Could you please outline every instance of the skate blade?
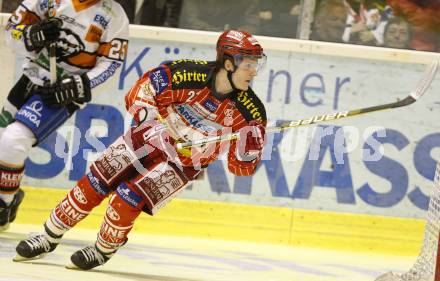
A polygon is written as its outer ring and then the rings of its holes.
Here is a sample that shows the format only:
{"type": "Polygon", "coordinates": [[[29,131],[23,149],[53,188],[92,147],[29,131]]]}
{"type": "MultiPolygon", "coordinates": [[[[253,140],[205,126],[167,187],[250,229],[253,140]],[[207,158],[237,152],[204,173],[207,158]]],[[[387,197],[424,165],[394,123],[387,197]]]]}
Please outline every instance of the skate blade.
{"type": "Polygon", "coordinates": [[[19,262],[35,260],[40,259],[47,255],[47,253],[46,253],[30,258],[24,257],[18,254],[15,255],[12,260],[15,262],[19,262]]]}
{"type": "Polygon", "coordinates": [[[72,263],[70,263],[65,266],[66,269],[77,270],[83,270],[81,269],[74,264],[72,263]]]}
{"type": "Polygon", "coordinates": [[[0,232],[1,232],[5,231],[9,229],[10,223],[7,223],[7,224],[0,226],[0,232]]]}

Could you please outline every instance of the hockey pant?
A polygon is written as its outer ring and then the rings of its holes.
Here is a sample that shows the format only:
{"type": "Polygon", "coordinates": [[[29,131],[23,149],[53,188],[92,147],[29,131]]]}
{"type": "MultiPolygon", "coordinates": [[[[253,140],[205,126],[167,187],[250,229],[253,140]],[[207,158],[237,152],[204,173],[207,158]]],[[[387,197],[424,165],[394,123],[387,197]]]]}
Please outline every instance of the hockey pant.
{"type": "Polygon", "coordinates": [[[74,105],[66,107],[50,108],[46,106],[38,95],[33,95],[33,92],[39,87],[31,82],[26,76],[22,76],[11,90],[0,115],[0,127],[2,127],[0,135],[0,175],[1,179],[0,186],[0,197],[6,196],[7,193],[11,196],[18,191],[24,171],[24,163],[28,155],[31,148],[43,140],[65,122],[78,107],[74,105]]]}
{"type": "Polygon", "coordinates": [[[52,236],[59,237],[86,217],[95,206],[99,205],[106,196],[111,194],[110,198],[97,240],[96,245],[103,253],[112,253],[124,244],[136,218],[144,211],[152,215],[179,193],[187,184],[191,180],[197,176],[199,172],[191,167],[180,167],[172,162],[168,157],[176,152],[164,152],[163,150],[172,148],[172,142],[163,126],[153,121],[142,129],[133,128],[107,148],[99,158],[91,165],[89,173],[81,178],[77,184],[55,208],[46,222],[46,228],[52,236]]]}
{"type": "Polygon", "coordinates": [[[10,91],[0,114],[0,136],[9,124],[16,120],[26,125],[34,134],[37,141],[34,141],[34,146],[41,142],[67,120],[79,107],[75,104],[71,104],[66,107],[48,107],[44,105],[40,97],[33,94],[40,86],[35,84],[27,77],[23,75],[21,77],[10,91]]]}
{"type": "Polygon", "coordinates": [[[2,132],[13,120],[15,115],[19,108],[21,108],[31,95],[33,91],[37,86],[30,81],[30,79],[23,75],[21,77],[10,91],[5,102],[0,114],[0,137],[2,132]]]}

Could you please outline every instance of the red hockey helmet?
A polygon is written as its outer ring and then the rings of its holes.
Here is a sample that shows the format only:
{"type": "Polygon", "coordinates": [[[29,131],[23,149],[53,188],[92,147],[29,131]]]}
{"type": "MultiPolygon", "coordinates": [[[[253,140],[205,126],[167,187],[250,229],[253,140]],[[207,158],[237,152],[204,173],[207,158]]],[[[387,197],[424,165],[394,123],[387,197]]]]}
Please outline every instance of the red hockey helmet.
{"type": "Polygon", "coordinates": [[[247,32],[243,31],[231,30],[227,30],[221,34],[217,42],[217,48],[216,46],[217,54],[217,63],[223,64],[226,56],[233,58],[236,66],[238,66],[244,57],[249,57],[258,59],[262,59],[259,63],[259,68],[260,70],[265,63],[266,57],[261,46],[257,40],[253,36],[247,32]]]}

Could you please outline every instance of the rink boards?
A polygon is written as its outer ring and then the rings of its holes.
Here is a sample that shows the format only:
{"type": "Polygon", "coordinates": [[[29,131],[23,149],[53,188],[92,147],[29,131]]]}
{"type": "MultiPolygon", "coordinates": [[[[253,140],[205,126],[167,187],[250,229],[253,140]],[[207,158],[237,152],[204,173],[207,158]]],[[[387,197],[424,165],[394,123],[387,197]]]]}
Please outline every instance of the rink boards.
{"type": "MultiPolygon", "coordinates": [[[[396,218],[377,216],[297,209],[239,204],[182,199],[175,199],[158,214],[153,217],[143,213],[136,221],[132,232],[138,234],[152,234],[253,242],[278,244],[284,245],[377,253],[383,253],[406,256],[415,256],[418,252],[422,238],[424,224],[424,220],[396,218]]],[[[25,187],[26,197],[17,219],[17,223],[42,225],[49,215],[51,210],[65,195],[67,191],[58,189],[25,187]]],[[[92,211],[90,215],[77,226],[80,228],[86,228],[98,231],[103,218],[106,204],[105,202],[92,211]]]]}
{"type": "MultiPolygon", "coordinates": [[[[205,179],[194,183],[154,218],[143,216],[135,227],[141,231],[193,236],[233,239],[360,250],[387,251],[411,254],[417,252],[422,235],[424,218],[432,183],[436,159],[440,159],[440,135],[438,124],[440,109],[440,80],[438,76],[425,96],[415,104],[401,109],[383,112],[269,136],[262,165],[253,177],[234,177],[228,173],[225,161],[217,161],[207,169],[205,179]]],[[[265,104],[271,126],[282,121],[391,102],[404,98],[415,88],[426,64],[440,56],[438,54],[295,40],[259,37],[269,58],[266,69],[254,80],[253,88],[265,104]]],[[[115,140],[129,126],[129,118],[124,112],[123,95],[144,71],[165,61],[187,58],[209,59],[214,57],[217,33],[132,26],[130,30],[131,40],[127,60],[119,75],[114,80],[114,88],[100,89],[100,94],[44,143],[34,150],[26,164],[25,184],[37,188],[29,190],[19,222],[28,223],[42,222],[56,202],[86,172],[89,165],[104,148],[115,140]]],[[[2,95],[7,93],[13,82],[19,77],[21,60],[6,50],[2,40],[1,65],[5,82],[0,85],[2,95]]],[[[100,215],[93,215],[83,226],[98,228],[100,215]]]]}

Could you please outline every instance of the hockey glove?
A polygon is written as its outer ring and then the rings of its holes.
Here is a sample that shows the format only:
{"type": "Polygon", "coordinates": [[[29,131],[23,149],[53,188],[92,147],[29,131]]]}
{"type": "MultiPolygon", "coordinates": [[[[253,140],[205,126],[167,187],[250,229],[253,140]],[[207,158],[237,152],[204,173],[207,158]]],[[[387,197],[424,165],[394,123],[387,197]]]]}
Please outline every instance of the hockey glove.
{"type": "Polygon", "coordinates": [[[45,104],[49,106],[59,105],[60,106],[65,106],[73,102],[80,104],[91,101],[91,94],[90,83],[88,78],[86,74],[80,75],[75,75],[66,77],[52,85],[41,88],[35,92],[41,96],[45,104]]]}
{"type": "Polygon", "coordinates": [[[24,41],[27,51],[34,51],[38,52],[44,47],[48,46],[59,38],[62,24],[62,20],[55,18],[47,20],[44,20],[32,25],[27,26],[24,31],[24,41]]]}
{"type": "Polygon", "coordinates": [[[240,135],[240,138],[238,142],[238,150],[243,159],[247,161],[251,161],[254,160],[264,147],[265,139],[265,126],[258,122],[254,120],[250,121],[248,126],[244,127],[239,131],[240,135]]]}

